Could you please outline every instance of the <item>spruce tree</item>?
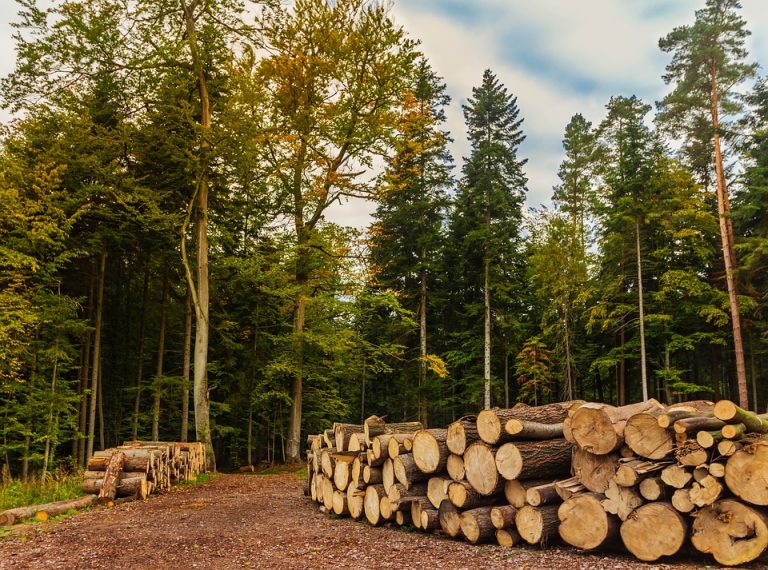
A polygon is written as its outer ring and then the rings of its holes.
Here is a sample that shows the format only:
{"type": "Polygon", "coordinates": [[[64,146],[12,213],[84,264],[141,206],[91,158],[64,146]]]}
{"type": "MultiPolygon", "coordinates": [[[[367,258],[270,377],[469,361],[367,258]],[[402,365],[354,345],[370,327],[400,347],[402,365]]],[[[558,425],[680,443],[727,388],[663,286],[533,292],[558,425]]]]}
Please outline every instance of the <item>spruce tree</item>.
{"type": "Polygon", "coordinates": [[[451,233],[456,256],[455,263],[467,316],[476,316],[478,312],[472,308],[482,304],[484,408],[491,406],[491,349],[492,321],[499,322],[504,320],[511,303],[512,293],[520,283],[524,263],[520,245],[520,231],[522,220],[522,212],[527,180],[523,171],[525,161],[518,157],[519,146],[524,140],[516,97],[512,96],[491,71],[485,70],[481,85],[475,88],[463,109],[472,152],[463,164],[463,175],[451,221],[451,233]]]}

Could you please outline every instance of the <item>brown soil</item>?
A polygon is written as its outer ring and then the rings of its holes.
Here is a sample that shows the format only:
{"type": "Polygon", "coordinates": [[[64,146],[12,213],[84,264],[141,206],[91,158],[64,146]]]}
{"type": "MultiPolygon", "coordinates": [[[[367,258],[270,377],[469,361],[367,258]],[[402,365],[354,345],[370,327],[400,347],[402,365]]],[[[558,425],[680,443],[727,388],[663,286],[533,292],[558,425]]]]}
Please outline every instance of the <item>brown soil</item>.
{"type": "Polygon", "coordinates": [[[710,557],[698,556],[662,564],[642,564],[624,555],[589,554],[562,547],[554,547],[544,550],[528,547],[505,549],[492,545],[474,546],[437,535],[427,535],[391,527],[377,528],[347,519],[334,520],[319,512],[315,504],[303,496],[301,479],[294,474],[273,475],[219,475],[206,484],[180,489],[142,502],[124,503],[109,509],[99,508],[61,520],[16,528],[9,537],[0,540],[0,569],[45,568],[70,569],[88,569],[100,567],[140,569],[187,568],[223,569],[240,568],[298,569],[343,568],[390,568],[457,569],[492,568],[566,570],[661,568],[690,569],[714,565],[710,557]]]}

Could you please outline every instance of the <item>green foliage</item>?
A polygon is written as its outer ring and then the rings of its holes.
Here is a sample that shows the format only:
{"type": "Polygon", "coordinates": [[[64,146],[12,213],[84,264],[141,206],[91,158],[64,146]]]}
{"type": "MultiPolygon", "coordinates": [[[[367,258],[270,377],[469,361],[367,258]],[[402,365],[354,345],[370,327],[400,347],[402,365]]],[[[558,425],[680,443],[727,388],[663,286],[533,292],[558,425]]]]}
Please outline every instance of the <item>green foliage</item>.
{"type": "Polygon", "coordinates": [[[553,376],[550,367],[551,361],[550,356],[551,352],[537,336],[527,340],[516,357],[516,364],[515,371],[519,388],[518,399],[537,405],[544,403],[551,393],[553,376]]]}
{"type": "Polygon", "coordinates": [[[0,485],[0,512],[5,510],[23,506],[42,504],[75,498],[84,495],[81,489],[82,483],[82,473],[78,471],[71,473],[63,471],[56,471],[43,480],[32,479],[25,483],[18,480],[9,481],[0,485]]]}

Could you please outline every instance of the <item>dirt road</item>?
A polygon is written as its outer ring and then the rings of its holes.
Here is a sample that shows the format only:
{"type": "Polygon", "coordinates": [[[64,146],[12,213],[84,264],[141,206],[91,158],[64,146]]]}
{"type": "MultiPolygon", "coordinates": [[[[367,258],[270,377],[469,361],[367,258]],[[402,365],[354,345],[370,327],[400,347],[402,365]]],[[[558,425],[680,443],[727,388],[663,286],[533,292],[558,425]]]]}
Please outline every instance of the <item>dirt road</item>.
{"type": "Polygon", "coordinates": [[[161,570],[167,568],[238,569],[249,568],[282,569],[362,568],[369,570],[384,568],[445,569],[519,569],[574,570],[655,568],[691,569],[715,566],[706,558],[689,558],[667,564],[641,564],[628,557],[587,554],[564,548],[552,548],[544,551],[528,547],[505,549],[493,545],[475,546],[437,536],[405,531],[395,528],[376,528],[346,519],[334,520],[320,513],[303,495],[301,480],[294,474],[275,475],[219,475],[206,484],[181,489],[146,501],[122,504],[110,509],[99,508],[55,522],[30,525],[14,530],[13,535],[0,540],[0,569],[44,568],[69,569],[113,568],[161,570]]]}

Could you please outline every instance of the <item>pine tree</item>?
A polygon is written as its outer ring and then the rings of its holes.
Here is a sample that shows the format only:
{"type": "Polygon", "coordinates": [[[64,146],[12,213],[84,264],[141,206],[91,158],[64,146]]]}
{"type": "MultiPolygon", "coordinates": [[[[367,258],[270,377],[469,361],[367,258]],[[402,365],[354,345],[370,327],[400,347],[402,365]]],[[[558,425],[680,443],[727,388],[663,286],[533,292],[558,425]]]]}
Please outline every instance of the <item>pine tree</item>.
{"type": "Polygon", "coordinates": [[[672,60],[666,67],[665,82],[674,85],[673,90],[661,101],[659,122],[672,132],[683,136],[701,152],[702,156],[713,157],[722,249],[730,306],[739,399],[740,406],[748,407],[748,398],[740,311],[735,271],[737,267],[729,191],[727,187],[721,140],[727,116],[740,108],[733,89],[755,73],[756,65],[744,63],[748,53],[743,45],[750,33],[738,12],[741,7],[739,0],[707,0],[705,7],[697,11],[694,25],[678,27],[658,42],[661,50],[672,54],[672,60]]]}

